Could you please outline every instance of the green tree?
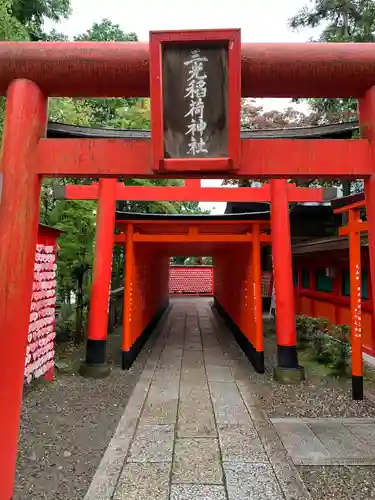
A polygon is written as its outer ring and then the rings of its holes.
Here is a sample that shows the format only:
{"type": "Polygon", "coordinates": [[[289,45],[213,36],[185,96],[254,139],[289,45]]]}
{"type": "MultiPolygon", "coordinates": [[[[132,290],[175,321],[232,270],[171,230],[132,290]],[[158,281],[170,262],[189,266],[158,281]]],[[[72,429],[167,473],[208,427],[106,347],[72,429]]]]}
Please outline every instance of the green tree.
{"type": "Polygon", "coordinates": [[[47,39],[48,37],[44,30],[44,23],[46,19],[58,22],[69,17],[71,13],[71,4],[70,0],[11,0],[11,11],[14,18],[18,20],[21,25],[26,29],[30,39],[33,41],[42,41],[47,39]]]}
{"type": "MultiPolygon", "coordinates": [[[[91,109],[93,118],[92,122],[92,126],[106,126],[120,128],[132,128],[128,126],[115,125],[116,120],[121,121],[129,107],[134,106],[137,100],[133,99],[116,98],[106,99],[90,99],[88,102],[91,109]]],[[[139,41],[135,32],[128,33],[124,32],[119,25],[114,23],[108,19],[102,19],[101,23],[94,23],[92,27],[84,33],[74,37],[74,41],[113,41],[120,42],[139,41]]]]}
{"type": "Polygon", "coordinates": [[[133,32],[129,33],[125,33],[121,28],[119,24],[115,24],[110,19],[105,18],[99,23],[94,23],[90,29],[83,33],[74,37],[75,41],[118,41],[137,41],[138,39],[137,35],[133,32]]]}
{"type": "MultiPolygon", "coordinates": [[[[28,32],[25,26],[16,18],[12,12],[13,0],[0,0],[0,41],[20,41],[29,39],[28,32]]],[[[5,103],[6,102],[5,97],[0,96],[0,142],[1,140],[4,119],[5,103]]]]}
{"type": "Polygon", "coordinates": [[[292,29],[298,29],[302,27],[308,27],[315,28],[323,25],[323,29],[320,35],[316,41],[325,42],[374,42],[374,30],[375,6],[373,0],[315,0],[310,2],[311,7],[306,5],[293,17],[289,20],[289,24],[292,29]]]}
{"type": "MultiPolygon", "coordinates": [[[[45,18],[55,21],[59,21],[63,18],[67,18],[71,12],[70,5],[70,0],[0,0],[0,40],[18,41],[41,40],[49,39],[48,35],[43,31],[45,18]]],[[[4,118],[5,102],[5,98],[0,96],[0,140],[1,138],[4,118]]],[[[50,33],[50,39],[57,39],[57,32],[50,33]]]]}
{"type": "Polygon", "coordinates": [[[76,302],[75,344],[81,343],[84,337],[84,323],[88,305],[89,283],[89,272],[92,266],[96,219],[96,202],[89,201],[59,200],[55,205],[52,211],[48,211],[47,223],[56,227],[63,231],[59,239],[60,249],[58,253],[58,271],[57,276],[59,297],[63,303],[70,303],[71,291],[75,294],[76,302]]]}
{"type": "Polygon", "coordinates": [[[131,100],[130,104],[127,99],[121,105],[114,109],[114,116],[108,119],[108,124],[111,128],[130,129],[149,130],[151,126],[150,99],[139,99],[135,100],[131,100]]]}
{"type": "MultiPolygon", "coordinates": [[[[49,118],[53,121],[77,125],[85,125],[93,127],[130,128],[136,128],[126,121],[134,122],[136,120],[140,121],[141,112],[138,117],[131,114],[131,107],[135,105],[139,101],[135,99],[115,98],[89,99],[54,98],[50,100],[50,109],[49,118]]],[[[99,23],[94,23],[90,29],[85,32],[74,37],[74,41],[136,41],[138,36],[134,33],[125,33],[119,26],[108,19],[104,19],[99,23]]],[[[46,38],[53,41],[68,41],[68,38],[63,34],[54,30],[46,34],[46,38]]]]}
{"type": "Polygon", "coordinates": [[[45,41],[52,41],[56,42],[65,41],[63,42],[69,41],[69,37],[63,33],[56,31],[58,30],[52,29],[51,31],[45,34],[45,41]]]}
{"type": "MultiPolygon", "coordinates": [[[[317,28],[321,26],[322,30],[317,38],[310,41],[337,43],[362,42],[375,42],[375,0],[314,0],[311,7],[305,6],[289,21],[289,25],[294,31],[304,27],[317,28]]],[[[320,118],[319,123],[336,123],[356,119],[358,103],[356,99],[305,98],[311,108],[320,118]]],[[[342,184],[344,196],[363,188],[363,183],[359,181],[352,182],[347,181],[342,184]]]]}
{"type": "MultiPolygon", "coordinates": [[[[289,25],[294,31],[304,27],[317,28],[321,26],[322,30],[318,38],[310,41],[327,42],[375,42],[375,2],[371,0],[314,0],[311,7],[306,5],[293,17],[289,21],[289,25]]],[[[320,123],[335,123],[348,120],[356,119],[357,113],[357,101],[353,99],[323,99],[313,98],[306,100],[314,112],[320,115],[320,123]]]]}
{"type": "Polygon", "coordinates": [[[49,120],[61,123],[64,123],[73,125],[90,126],[93,119],[93,111],[87,104],[86,100],[81,99],[65,98],[64,99],[58,98],[49,98],[49,120]]]}
{"type": "Polygon", "coordinates": [[[13,9],[13,0],[0,0],[0,40],[8,40],[19,41],[28,39],[28,32],[24,24],[14,15],[13,9]]]}

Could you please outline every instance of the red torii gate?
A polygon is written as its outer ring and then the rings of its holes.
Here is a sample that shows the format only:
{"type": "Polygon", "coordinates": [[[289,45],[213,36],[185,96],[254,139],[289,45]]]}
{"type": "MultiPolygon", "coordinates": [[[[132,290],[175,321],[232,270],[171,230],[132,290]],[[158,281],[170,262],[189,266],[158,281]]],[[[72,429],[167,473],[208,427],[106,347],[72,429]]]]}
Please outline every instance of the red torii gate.
{"type": "MultiPolygon", "coordinates": [[[[116,200],[157,201],[186,201],[267,202],[278,203],[271,195],[271,187],[274,181],[261,187],[228,188],[222,187],[201,187],[201,179],[186,179],[183,187],[127,186],[115,180],[103,179],[98,183],[93,183],[89,185],[66,185],[55,190],[55,197],[59,199],[90,200],[98,200],[97,227],[92,286],[91,290],[86,357],[85,363],[81,366],[81,373],[93,376],[103,376],[109,373],[109,369],[106,363],[106,356],[105,347],[107,335],[108,313],[108,292],[111,280],[112,250],[115,239],[114,235],[115,223],[115,210],[116,200]]],[[[290,247],[290,235],[289,220],[282,215],[290,202],[322,202],[335,197],[337,189],[333,188],[314,188],[298,187],[294,184],[282,180],[282,185],[286,188],[287,200],[283,199],[285,205],[281,211],[279,202],[279,210],[273,212],[273,218],[272,225],[278,233],[279,247],[285,248],[290,247]],[[283,225],[278,231],[279,224],[283,225]]],[[[290,321],[294,314],[293,299],[291,295],[278,312],[279,331],[287,331],[281,325],[285,326],[286,321],[290,321]]],[[[293,345],[294,339],[284,339],[289,342],[293,345]]],[[[279,258],[275,256],[276,263],[279,258]]]]}
{"type": "MultiPolygon", "coordinates": [[[[116,212],[116,226],[121,232],[115,235],[115,243],[125,245],[125,262],[124,307],[122,337],[122,368],[127,369],[131,366],[144,342],[150,333],[150,328],[165,310],[168,304],[169,257],[186,252],[190,255],[213,255],[216,276],[221,275],[215,286],[215,303],[218,309],[227,319],[229,315],[238,328],[233,332],[246,355],[258,372],[264,373],[263,322],[256,320],[262,315],[261,288],[261,246],[271,243],[271,237],[267,232],[270,223],[268,212],[260,213],[210,216],[189,214],[181,218],[178,214],[132,214],[116,212]],[[143,307],[144,302],[152,304],[152,310],[143,307]],[[236,266],[229,265],[236,259],[236,266]],[[236,286],[239,294],[233,293],[236,286]],[[150,268],[157,270],[150,274],[150,268]],[[231,293],[225,293],[230,288],[231,293]]],[[[108,334],[105,328],[102,338],[93,345],[93,339],[89,339],[91,349],[87,353],[91,360],[101,354],[108,334]]],[[[101,359],[98,364],[86,363],[81,366],[81,372],[101,376],[105,373],[106,366],[101,359]]]]}
{"type": "MultiPolygon", "coordinates": [[[[2,42],[0,46],[0,95],[7,95],[7,102],[0,173],[2,189],[0,211],[0,316],[2,352],[6,353],[0,366],[0,397],[2,408],[0,471],[0,500],[8,500],[12,497],[22,390],[24,357],[26,348],[33,265],[39,212],[40,185],[42,176],[69,177],[109,177],[148,178],[156,176],[186,178],[186,171],[154,171],[153,140],[45,139],[48,96],[85,97],[146,97],[153,86],[160,90],[161,81],[149,80],[149,45],[144,43],[35,43],[2,42]]],[[[238,151],[236,168],[220,172],[220,177],[233,178],[365,178],[368,212],[371,272],[375,277],[375,162],[373,151],[375,144],[375,48],[373,44],[246,44],[239,47],[234,76],[236,89],[242,88],[242,97],[348,97],[360,99],[360,117],[363,140],[238,140],[238,151]]],[[[278,203],[272,205],[272,210],[278,213],[279,227],[274,227],[273,244],[276,288],[284,291],[276,294],[277,310],[290,310],[285,301],[293,287],[291,265],[290,244],[287,249],[281,231],[288,227],[287,192],[283,180],[274,180],[271,189],[278,203]]],[[[279,368],[298,369],[295,345],[295,324],[290,320],[276,326],[284,328],[290,343],[279,345],[279,368]]],[[[212,32],[179,32],[180,42],[207,39],[212,32]]],[[[199,175],[218,179],[217,172],[203,170],[199,175]]],[[[375,278],[372,282],[375,297],[375,278]]],[[[155,52],[151,52],[155,64],[155,52]]]]}
{"type": "MultiPolygon", "coordinates": [[[[210,202],[271,202],[271,189],[270,184],[264,184],[260,187],[238,187],[234,188],[224,187],[202,187],[200,179],[186,179],[183,186],[129,186],[117,181],[115,192],[116,200],[141,201],[171,201],[210,202]]],[[[298,187],[292,183],[287,183],[287,194],[289,203],[298,202],[321,202],[328,201],[334,198],[337,192],[336,188],[308,187],[298,187]]],[[[55,199],[78,200],[99,200],[100,186],[104,179],[100,182],[95,182],[89,185],[78,185],[70,184],[55,188],[55,199]]]]}
{"type": "Polygon", "coordinates": [[[368,222],[361,221],[361,209],[366,207],[365,199],[360,196],[361,199],[344,205],[340,199],[335,200],[332,204],[335,214],[348,214],[348,223],[339,229],[340,236],[347,236],[349,241],[350,290],[351,330],[352,368],[352,386],[353,396],[354,400],[357,393],[363,393],[363,372],[362,349],[362,302],[361,261],[361,232],[368,232],[368,222]]]}

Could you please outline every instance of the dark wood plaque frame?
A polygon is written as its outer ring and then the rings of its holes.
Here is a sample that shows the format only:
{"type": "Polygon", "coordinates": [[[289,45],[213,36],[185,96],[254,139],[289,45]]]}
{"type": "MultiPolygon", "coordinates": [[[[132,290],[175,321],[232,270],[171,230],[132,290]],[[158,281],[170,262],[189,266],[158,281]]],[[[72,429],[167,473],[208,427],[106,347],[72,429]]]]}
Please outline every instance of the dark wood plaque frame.
{"type": "Polygon", "coordinates": [[[232,29],[228,30],[202,30],[150,32],[150,82],[152,143],[153,159],[153,168],[156,173],[172,172],[176,173],[199,172],[220,173],[233,171],[239,167],[241,142],[240,141],[240,116],[241,94],[241,38],[239,29],[232,29]],[[228,48],[227,75],[227,145],[228,157],[166,158],[164,150],[164,117],[162,59],[163,47],[178,43],[191,45],[192,42],[202,45],[206,43],[224,43],[228,48]]]}

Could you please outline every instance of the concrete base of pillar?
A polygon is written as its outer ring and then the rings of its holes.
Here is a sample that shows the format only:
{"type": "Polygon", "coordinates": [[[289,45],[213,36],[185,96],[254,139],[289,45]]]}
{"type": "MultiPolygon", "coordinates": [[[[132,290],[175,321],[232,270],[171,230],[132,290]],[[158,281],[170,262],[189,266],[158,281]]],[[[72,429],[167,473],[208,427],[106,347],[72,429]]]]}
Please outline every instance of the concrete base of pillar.
{"type": "Polygon", "coordinates": [[[280,383],[285,384],[292,384],[299,383],[305,379],[305,372],[303,366],[299,366],[294,368],[290,368],[276,367],[274,370],[274,380],[280,383]]]}
{"type": "Polygon", "coordinates": [[[106,364],[89,364],[85,361],[80,364],[79,372],[82,377],[89,378],[94,378],[98,379],[105,378],[110,374],[111,368],[106,364]]]}
{"type": "Polygon", "coordinates": [[[352,376],[352,399],[355,400],[363,400],[364,395],[363,384],[363,376],[352,376]]]}
{"type": "Polygon", "coordinates": [[[88,338],[86,348],[86,359],[81,364],[79,371],[80,375],[87,378],[104,378],[108,376],[111,370],[106,361],[106,339],[99,340],[89,339],[88,338]]]}

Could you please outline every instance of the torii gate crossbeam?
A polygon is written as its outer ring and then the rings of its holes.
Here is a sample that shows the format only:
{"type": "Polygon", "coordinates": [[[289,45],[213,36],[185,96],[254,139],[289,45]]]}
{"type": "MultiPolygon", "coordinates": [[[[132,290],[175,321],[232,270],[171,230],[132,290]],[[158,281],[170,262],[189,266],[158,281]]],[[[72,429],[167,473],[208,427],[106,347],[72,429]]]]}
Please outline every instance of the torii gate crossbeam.
{"type": "MultiPolygon", "coordinates": [[[[120,182],[116,184],[115,196],[117,200],[138,201],[179,201],[202,202],[271,202],[271,192],[270,185],[266,184],[261,187],[239,187],[235,188],[213,187],[202,187],[200,179],[187,179],[184,186],[167,187],[163,186],[127,186],[120,182]]],[[[289,182],[287,188],[288,202],[323,202],[334,198],[337,192],[337,188],[313,188],[299,187],[289,182]]],[[[99,196],[99,183],[93,183],[89,185],[75,185],[69,184],[65,186],[55,188],[54,193],[55,199],[82,200],[97,200],[99,196]]]]}

